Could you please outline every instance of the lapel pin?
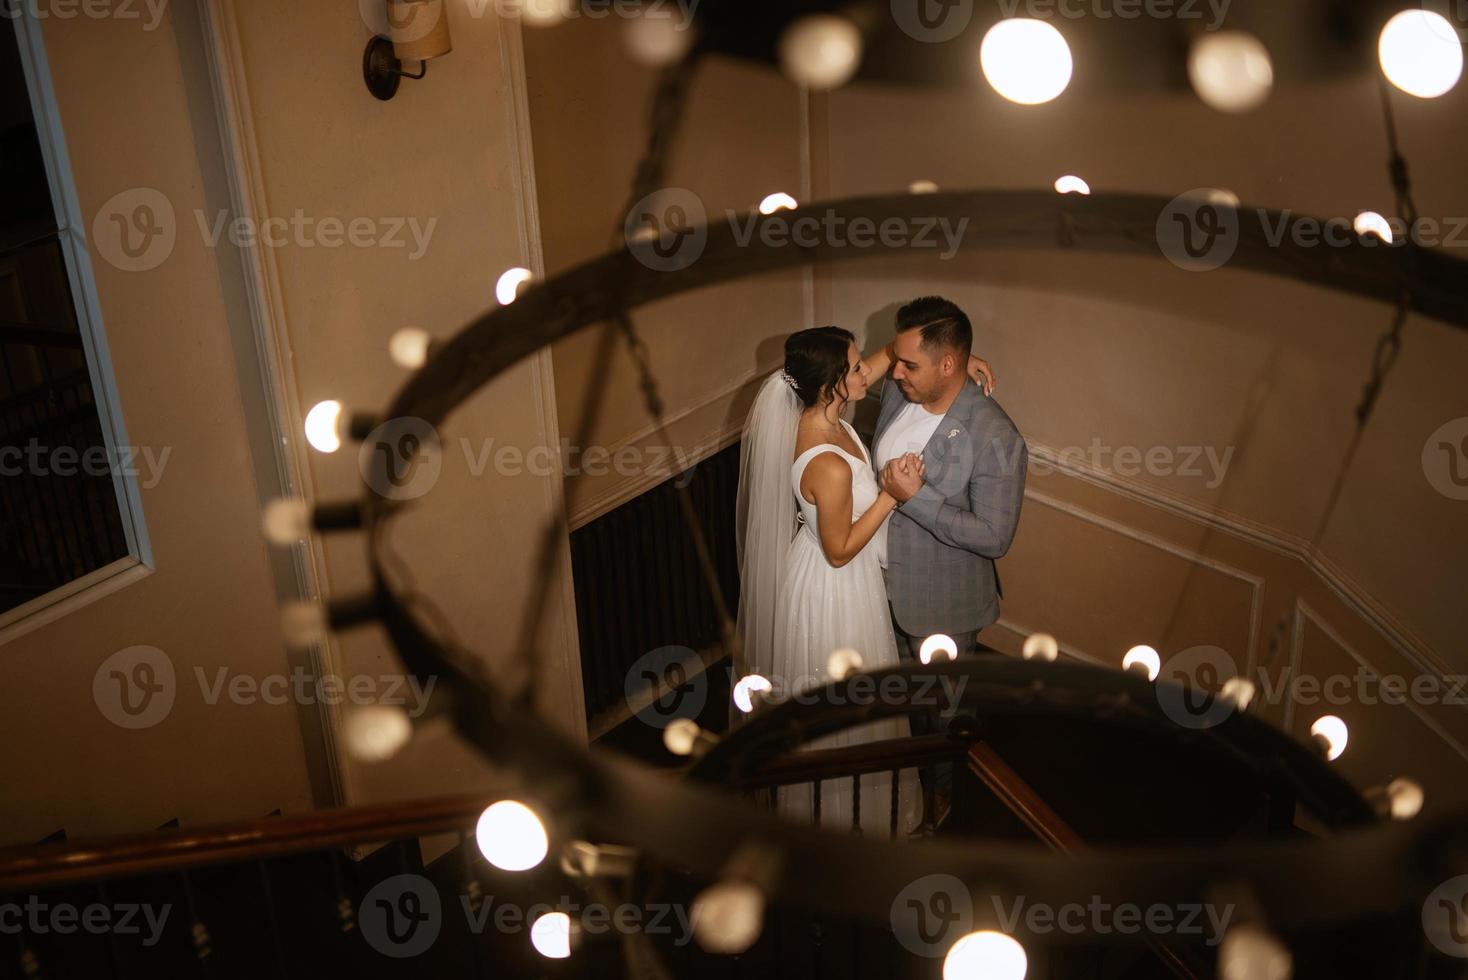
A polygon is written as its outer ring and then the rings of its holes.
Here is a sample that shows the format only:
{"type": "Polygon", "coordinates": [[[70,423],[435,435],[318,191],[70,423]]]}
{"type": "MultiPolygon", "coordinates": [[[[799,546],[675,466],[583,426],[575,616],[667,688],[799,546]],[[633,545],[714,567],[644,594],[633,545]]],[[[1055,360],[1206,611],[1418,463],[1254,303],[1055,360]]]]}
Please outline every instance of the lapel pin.
{"type": "Polygon", "coordinates": [[[951,439],[958,435],[961,429],[954,428],[949,431],[947,437],[951,439]]]}

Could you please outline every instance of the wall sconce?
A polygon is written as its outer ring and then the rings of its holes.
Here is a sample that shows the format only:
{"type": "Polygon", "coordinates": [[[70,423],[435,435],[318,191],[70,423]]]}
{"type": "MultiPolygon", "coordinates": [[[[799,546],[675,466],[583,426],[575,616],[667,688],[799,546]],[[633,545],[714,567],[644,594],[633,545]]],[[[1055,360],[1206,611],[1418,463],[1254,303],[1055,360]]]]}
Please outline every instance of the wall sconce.
{"type": "Polygon", "coordinates": [[[420,79],[426,76],[427,60],[449,53],[452,49],[448,18],[443,8],[443,0],[386,0],[388,36],[377,35],[368,41],[363,58],[363,72],[366,85],[373,96],[382,101],[393,99],[402,78],[420,79]],[[404,61],[418,61],[420,65],[417,74],[405,72],[401,68],[404,61]]]}

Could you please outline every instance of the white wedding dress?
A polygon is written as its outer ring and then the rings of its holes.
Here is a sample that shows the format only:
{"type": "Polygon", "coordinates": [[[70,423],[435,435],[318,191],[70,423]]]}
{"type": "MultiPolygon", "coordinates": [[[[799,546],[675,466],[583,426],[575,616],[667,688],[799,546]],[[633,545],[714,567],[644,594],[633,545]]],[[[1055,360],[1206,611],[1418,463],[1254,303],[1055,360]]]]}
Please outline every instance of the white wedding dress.
{"type": "MultiPolygon", "coordinates": [[[[800,494],[800,480],[809,461],[826,452],[836,453],[849,464],[852,476],[853,522],[875,503],[880,491],[867,451],[849,422],[841,422],[864,455],[856,457],[834,444],[818,444],[797,456],[790,468],[790,486],[799,509],[798,527],[787,555],[783,586],[774,608],[774,667],[776,689],[793,696],[829,682],[827,661],[834,649],[851,648],[861,653],[864,671],[874,671],[899,663],[880,558],[886,544],[887,522],[850,562],[838,568],[828,563],[819,540],[816,506],[800,494]]],[[[886,838],[891,830],[891,772],[862,775],[859,824],[864,835],[886,838]]],[[[856,727],[809,743],[809,749],[842,747],[864,742],[907,737],[910,733],[907,718],[901,716],[856,727]]],[[[849,831],[853,826],[853,798],[851,778],[822,782],[820,824],[849,831]]],[[[921,820],[921,797],[915,769],[900,773],[897,828],[899,836],[916,829],[921,820]]],[[[778,812],[794,819],[811,820],[815,811],[811,784],[782,788],[778,795],[778,812]]]]}

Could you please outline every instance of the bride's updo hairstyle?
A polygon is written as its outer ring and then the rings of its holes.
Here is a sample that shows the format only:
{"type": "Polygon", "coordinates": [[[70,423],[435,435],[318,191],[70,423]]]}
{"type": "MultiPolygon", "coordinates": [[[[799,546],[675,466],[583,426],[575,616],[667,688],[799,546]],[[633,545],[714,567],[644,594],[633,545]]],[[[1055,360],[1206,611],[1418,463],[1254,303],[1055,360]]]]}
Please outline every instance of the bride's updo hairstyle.
{"type": "Polygon", "coordinates": [[[834,326],[823,326],[798,331],[787,338],[785,345],[785,373],[793,382],[792,386],[803,405],[810,408],[838,392],[845,395],[844,378],[850,367],[848,356],[849,345],[856,339],[850,331],[834,326]]]}

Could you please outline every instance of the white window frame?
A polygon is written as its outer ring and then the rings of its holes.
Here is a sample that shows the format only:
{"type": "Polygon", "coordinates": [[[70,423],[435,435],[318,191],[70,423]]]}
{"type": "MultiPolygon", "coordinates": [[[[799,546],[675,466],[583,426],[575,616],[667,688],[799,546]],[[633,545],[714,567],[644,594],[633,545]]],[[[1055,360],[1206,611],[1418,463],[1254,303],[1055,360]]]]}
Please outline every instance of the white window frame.
{"type": "MultiPolygon", "coordinates": [[[[29,4],[18,4],[19,16],[11,16],[41,149],[76,318],[109,462],[119,459],[118,448],[130,445],[127,438],[86,237],[86,225],[79,205],[39,22],[29,4]]],[[[128,554],[0,615],[0,645],[151,574],[154,564],[136,479],[112,465],[112,477],[128,554]]]]}

